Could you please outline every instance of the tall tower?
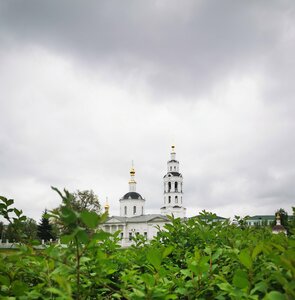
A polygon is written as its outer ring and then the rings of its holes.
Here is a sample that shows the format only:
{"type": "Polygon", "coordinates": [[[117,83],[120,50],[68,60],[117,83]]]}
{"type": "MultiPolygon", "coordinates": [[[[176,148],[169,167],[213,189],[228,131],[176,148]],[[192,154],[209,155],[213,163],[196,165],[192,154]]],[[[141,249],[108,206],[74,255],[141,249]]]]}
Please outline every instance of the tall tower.
{"type": "Polygon", "coordinates": [[[164,205],[161,209],[161,214],[167,215],[171,215],[173,214],[175,218],[184,218],[186,213],[186,208],[183,207],[183,178],[179,170],[179,161],[176,160],[175,146],[172,145],[171,153],[171,157],[167,164],[167,173],[164,177],[164,205]]]}
{"type": "Polygon", "coordinates": [[[129,188],[129,192],[124,195],[119,201],[120,201],[120,216],[125,217],[131,217],[143,215],[145,212],[145,200],[138,192],[137,194],[136,190],[135,171],[132,165],[130,172],[129,188]]]}

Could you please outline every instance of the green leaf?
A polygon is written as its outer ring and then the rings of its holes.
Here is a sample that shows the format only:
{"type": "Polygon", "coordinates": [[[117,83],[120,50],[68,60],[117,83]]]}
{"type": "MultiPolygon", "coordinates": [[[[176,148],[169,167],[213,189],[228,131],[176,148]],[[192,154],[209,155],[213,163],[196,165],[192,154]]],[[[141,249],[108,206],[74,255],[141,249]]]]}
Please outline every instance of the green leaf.
{"type": "Polygon", "coordinates": [[[170,294],[166,295],[164,299],[166,300],[177,299],[178,299],[178,296],[175,294],[170,294]]]}
{"type": "Polygon", "coordinates": [[[101,232],[96,232],[92,237],[93,240],[99,240],[99,241],[107,239],[109,236],[110,238],[110,233],[103,231],[99,231],[101,232]]]}
{"type": "Polygon", "coordinates": [[[233,285],[237,287],[238,288],[243,289],[247,288],[249,284],[248,277],[246,272],[240,269],[238,269],[235,273],[233,279],[233,285]]]}
{"type": "Polygon", "coordinates": [[[233,289],[232,287],[229,283],[225,282],[227,283],[223,283],[217,284],[221,290],[223,290],[227,292],[231,292],[233,289]]]}
{"type": "Polygon", "coordinates": [[[174,247],[172,246],[168,246],[168,247],[164,249],[164,251],[162,255],[162,258],[164,258],[171,254],[174,249],[174,247]]]}
{"type": "Polygon", "coordinates": [[[5,204],[7,202],[7,198],[3,196],[0,196],[0,200],[2,200],[5,204]]]}
{"type": "Polygon", "coordinates": [[[66,199],[65,198],[59,190],[55,187],[51,186],[51,189],[55,191],[59,194],[62,199],[66,199]]]}
{"type": "Polygon", "coordinates": [[[64,296],[63,292],[58,289],[53,287],[50,287],[46,289],[48,291],[53,294],[60,295],[60,296],[64,296]]]}
{"type": "Polygon", "coordinates": [[[161,264],[162,256],[161,252],[158,249],[150,248],[147,253],[147,258],[148,262],[152,264],[155,268],[156,269],[158,270],[161,264]]]}
{"type": "Polygon", "coordinates": [[[252,260],[248,249],[245,249],[241,251],[239,255],[239,259],[242,264],[247,268],[250,269],[252,266],[252,260]]]}
{"type": "Polygon", "coordinates": [[[7,206],[9,206],[13,204],[14,202],[14,200],[12,199],[10,199],[6,201],[7,206]]]}
{"type": "Polygon", "coordinates": [[[40,241],[36,239],[37,240],[31,240],[30,242],[32,246],[36,246],[41,244],[41,242],[40,241]]]}
{"type": "Polygon", "coordinates": [[[26,284],[23,282],[16,280],[12,282],[11,288],[12,290],[14,295],[17,296],[22,296],[28,288],[26,284]]]}
{"type": "Polygon", "coordinates": [[[9,286],[10,282],[10,281],[9,277],[2,275],[0,275],[0,281],[1,285],[9,286]]]}
{"type": "Polygon", "coordinates": [[[155,284],[155,280],[154,276],[150,275],[152,274],[144,273],[146,274],[141,275],[141,278],[145,284],[149,287],[153,287],[155,284]]]}
{"type": "Polygon", "coordinates": [[[263,299],[264,300],[286,300],[286,297],[284,296],[285,295],[277,291],[272,291],[266,295],[263,299]]]}
{"type": "Polygon", "coordinates": [[[85,263],[91,261],[91,258],[83,256],[80,258],[80,263],[85,263]]]}
{"type": "Polygon", "coordinates": [[[76,235],[78,239],[81,243],[87,243],[89,239],[88,236],[88,235],[85,230],[79,230],[76,235]]]}
{"type": "Polygon", "coordinates": [[[15,208],[14,207],[14,212],[18,218],[22,213],[22,211],[15,208]]]}
{"type": "Polygon", "coordinates": [[[67,225],[74,223],[77,219],[77,217],[73,210],[72,210],[69,208],[64,206],[64,207],[61,208],[61,217],[62,219],[66,224],[67,225]]]}
{"type": "MultiPolygon", "coordinates": [[[[140,299],[145,299],[146,297],[145,293],[142,291],[135,288],[133,290],[134,295],[140,299]]],[[[133,299],[135,298],[130,298],[133,299]]]]}
{"type": "Polygon", "coordinates": [[[260,244],[257,244],[253,250],[252,255],[252,261],[253,259],[254,261],[257,256],[258,255],[262,252],[264,247],[263,248],[263,243],[258,243],[260,244]]]}
{"type": "Polygon", "coordinates": [[[21,221],[26,221],[27,217],[26,216],[21,216],[19,219],[19,221],[23,222],[21,221]]]}
{"type": "Polygon", "coordinates": [[[84,210],[84,211],[81,212],[80,217],[84,224],[90,228],[93,229],[97,227],[99,223],[99,215],[97,213],[84,210]]]}
{"type": "Polygon", "coordinates": [[[197,248],[196,247],[194,254],[196,261],[199,261],[201,256],[200,253],[199,249],[197,248]]]}
{"type": "Polygon", "coordinates": [[[255,294],[256,291],[259,291],[263,293],[264,294],[266,293],[268,285],[267,284],[265,281],[261,281],[257,283],[256,283],[254,287],[251,291],[251,294],[255,294]]]}
{"type": "Polygon", "coordinates": [[[61,236],[60,240],[62,244],[67,244],[73,240],[73,235],[64,235],[62,236],[61,236]]]}
{"type": "Polygon", "coordinates": [[[191,277],[192,275],[191,271],[188,269],[183,269],[179,271],[182,273],[180,274],[182,274],[186,277],[191,277]]]}

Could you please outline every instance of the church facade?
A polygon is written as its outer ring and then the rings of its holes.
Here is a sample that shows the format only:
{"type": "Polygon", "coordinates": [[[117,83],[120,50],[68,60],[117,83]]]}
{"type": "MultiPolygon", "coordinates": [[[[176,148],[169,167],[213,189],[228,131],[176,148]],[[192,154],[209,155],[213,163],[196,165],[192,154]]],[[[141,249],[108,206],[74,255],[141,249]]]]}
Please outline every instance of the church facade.
{"type": "MultiPolygon", "coordinates": [[[[121,245],[124,247],[131,245],[133,241],[133,237],[138,234],[143,235],[147,240],[151,240],[157,234],[158,230],[163,228],[165,224],[170,222],[166,215],[173,215],[177,218],[185,218],[186,209],[183,206],[183,178],[181,173],[179,173],[179,163],[176,159],[175,147],[172,145],[171,155],[170,159],[167,163],[167,172],[164,177],[163,206],[159,208],[160,214],[146,214],[145,207],[146,199],[140,194],[136,190],[135,171],[133,166],[130,171],[129,190],[119,201],[120,203],[120,216],[110,216],[104,224],[102,224],[102,229],[107,232],[113,233],[120,230],[121,245]]],[[[106,210],[108,210],[110,206],[106,205],[106,210]]]]}

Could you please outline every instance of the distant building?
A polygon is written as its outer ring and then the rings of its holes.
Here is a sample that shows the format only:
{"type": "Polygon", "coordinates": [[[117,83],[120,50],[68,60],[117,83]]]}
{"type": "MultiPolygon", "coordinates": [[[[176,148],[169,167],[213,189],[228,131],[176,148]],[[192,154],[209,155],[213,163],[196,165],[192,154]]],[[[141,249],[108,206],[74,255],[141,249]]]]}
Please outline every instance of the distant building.
{"type": "Polygon", "coordinates": [[[203,221],[208,221],[208,223],[219,222],[225,222],[229,220],[229,218],[225,218],[220,216],[217,216],[217,215],[211,218],[210,216],[209,218],[207,217],[202,215],[198,215],[192,218],[199,218],[203,221]]]}
{"type": "Polygon", "coordinates": [[[246,224],[250,226],[265,226],[272,225],[274,223],[275,219],[274,215],[255,215],[250,217],[246,220],[246,224]]]}

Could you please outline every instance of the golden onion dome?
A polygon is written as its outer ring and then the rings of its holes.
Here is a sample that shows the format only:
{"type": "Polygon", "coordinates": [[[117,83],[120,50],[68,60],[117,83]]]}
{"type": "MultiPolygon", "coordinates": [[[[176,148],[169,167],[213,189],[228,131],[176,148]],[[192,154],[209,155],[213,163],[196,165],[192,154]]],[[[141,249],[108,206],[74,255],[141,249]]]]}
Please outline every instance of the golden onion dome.
{"type": "Polygon", "coordinates": [[[131,176],[132,175],[135,175],[135,171],[133,167],[132,167],[130,171],[131,176]]]}
{"type": "Polygon", "coordinates": [[[109,210],[110,207],[108,202],[108,198],[107,197],[105,205],[104,206],[104,207],[106,211],[109,210]]]}
{"type": "Polygon", "coordinates": [[[173,145],[171,146],[172,150],[172,153],[175,153],[175,145],[173,145]]]}

